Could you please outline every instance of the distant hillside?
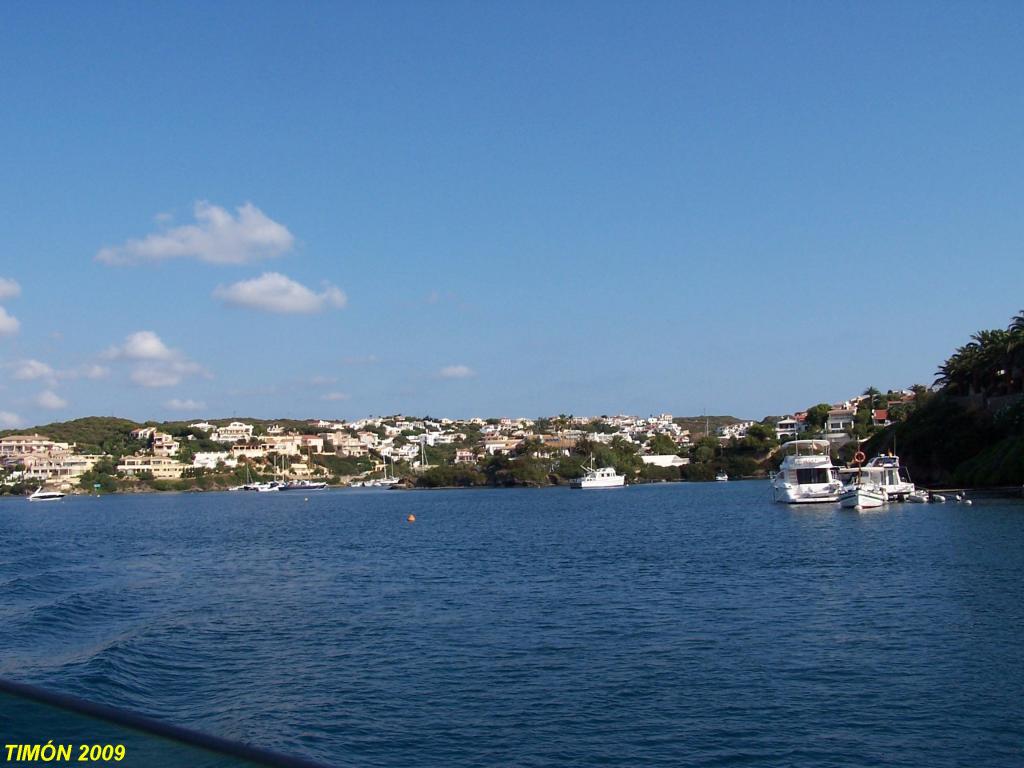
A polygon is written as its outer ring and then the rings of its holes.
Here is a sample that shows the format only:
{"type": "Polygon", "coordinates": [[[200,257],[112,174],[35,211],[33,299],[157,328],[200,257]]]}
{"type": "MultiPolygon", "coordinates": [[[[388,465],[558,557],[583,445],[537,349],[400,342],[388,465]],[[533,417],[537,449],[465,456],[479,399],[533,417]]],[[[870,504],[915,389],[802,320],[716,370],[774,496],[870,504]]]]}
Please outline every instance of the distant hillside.
{"type": "MultiPolygon", "coordinates": [[[[130,438],[130,431],[143,426],[155,427],[172,434],[183,434],[190,423],[196,423],[196,419],[181,421],[148,421],[143,424],[126,419],[114,417],[86,417],[74,420],[18,429],[0,430],[0,437],[18,434],[39,434],[59,442],[76,443],[80,453],[108,453],[119,455],[136,448],[130,438]]],[[[213,419],[208,422],[221,427],[233,421],[241,421],[255,426],[258,434],[266,431],[272,423],[300,433],[313,433],[317,431],[308,421],[284,419],[257,419],[233,417],[221,419],[213,419]]]]}
{"type": "Polygon", "coordinates": [[[65,422],[59,422],[17,430],[8,430],[0,431],[0,437],[16,434],[39,434],[59,442],[76,443],[81,453],[123,453],[122,449],[130,440],[128,433],[142,425],[129,420],[113,417],[86,417],[65,422]]]}
{"type": "Polygon", "coordinates": [[[691,416],[677,417],[673,418],[673,422],[679,425],[681,428],[690,430],[691,435],[700,434],[704,434],[707,426],[713,434],[718,427],[736,423],[745,420],[727,415],[712,416],[714,415],[702,416],[691,416]]]}

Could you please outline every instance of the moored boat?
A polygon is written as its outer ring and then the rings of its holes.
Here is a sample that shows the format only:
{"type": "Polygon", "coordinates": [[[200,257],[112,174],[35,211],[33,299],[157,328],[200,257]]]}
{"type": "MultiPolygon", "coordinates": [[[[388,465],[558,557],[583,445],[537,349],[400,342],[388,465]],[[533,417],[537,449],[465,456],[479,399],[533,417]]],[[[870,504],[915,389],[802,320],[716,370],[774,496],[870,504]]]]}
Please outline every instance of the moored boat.
{"type": "Polygon", "coordinates": [[[884,488],[878,484],[866,478],[862,477],[843,488],[839,498],[840,505],[844,508],[862,509],[878,508],[888,503],[888,496],[884,488]]]}
{"type": "Polygon", "coordinates": [[[618,475],[613,467],[595,467],[593,457],[591,457],[590,466],[584,468],[584,476],[569,481],[570,488],[581,489],[589,489],[623,487],[625,483],[625,475],[618,475]]]}
{"type": "Polygon", "coordinates": [[[278,489],[282,491],[297,490],[319,490],[327,488],[327,483],[323,481],[313,481],[305,480],[290,481],[283,484],[278,489]]]}
{"type": "Polygon", "coordinates": [[[830,456],[830,445],[827,440],[796,440],[785,444],[782,449],[785,455],[779,470],[772,478],[771,484],[774,501],[782,503],[826,503],[838,501],[842,486],[830,456]]]}

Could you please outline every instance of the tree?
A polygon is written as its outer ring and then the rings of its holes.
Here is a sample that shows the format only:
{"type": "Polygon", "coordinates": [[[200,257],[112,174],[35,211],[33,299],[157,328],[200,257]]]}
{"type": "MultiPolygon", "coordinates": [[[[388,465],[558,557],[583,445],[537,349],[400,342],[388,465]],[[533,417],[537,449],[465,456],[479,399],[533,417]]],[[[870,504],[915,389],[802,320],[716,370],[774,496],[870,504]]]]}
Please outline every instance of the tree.
{"type": "Polygon", "coordinates": [[[808,408],[806,422],[808,427],[819,431],[823,430],[825,426],[828,417],[828,413],[831,409],[831,405],[824,403],[820,403],[808,408]]]}
{"type": "Polygon", "coordinates": [[[652,454],[663,455],[674,454],[678,451],[676,445],[671,438],[664,434],[657,434],[650,440],[649,446],[652,454]]]}
{"type": "Polygon", "coordinates": [[[698,441],[693,451],[693,458],[699,463],[707,463],[713,460],[719,448],[719,444],[716,438],[709,436],[705,436],[698,441]]]}
{"type": "Polygon", "coordinates": [[[877,407],[878,399],[881,395],[881,391],[872,386],[870,386],[864,390],[862,394],[868,397],[869,406],[873,409],[877,407]]]}

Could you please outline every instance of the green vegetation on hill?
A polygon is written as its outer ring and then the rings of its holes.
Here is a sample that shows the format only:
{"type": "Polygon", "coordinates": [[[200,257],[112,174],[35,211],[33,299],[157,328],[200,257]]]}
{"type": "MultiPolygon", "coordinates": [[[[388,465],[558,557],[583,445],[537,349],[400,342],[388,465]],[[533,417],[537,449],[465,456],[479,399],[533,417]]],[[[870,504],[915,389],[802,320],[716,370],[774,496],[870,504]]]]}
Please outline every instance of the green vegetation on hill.
{"type": "Polygon", "coordinates": [[[717,416],[694,416],[674,417],[672,421],[683,429],[690,430],[691,434],[705,434],[706,428],[713,435],[719,427],[726,426],[737,423],[743,420],[732,416],[719,415],[717,416]]]}
{"type": "Polygon", "coordinates": [[[1007,330],[980,331],[972,335],[970,343],[960,347],[940,366],[936,383],[940,388],[938,392],[918,398],[917,407],[901,422],[889,427],[866,444],[869,454],[892,449],[898,453],[916,481],[926,484],[953,484],[963,486],[1018,486],[1024,483],[1024,315],[1023,311],[1013,318],[1007,330]]]}
{"type": "Polygon", "coordinates": [[[132,453],[145,447],[142,443],[131,439],[130,432],[142,425],[129,420],[113,417],[86,417],[69,421],[44,425],[21,430],[5,430],[0,432],[0,436],[19,434],[39,434],[59,442],[75,443],[79,453],[108,453],[117,457],[132,453]]]}

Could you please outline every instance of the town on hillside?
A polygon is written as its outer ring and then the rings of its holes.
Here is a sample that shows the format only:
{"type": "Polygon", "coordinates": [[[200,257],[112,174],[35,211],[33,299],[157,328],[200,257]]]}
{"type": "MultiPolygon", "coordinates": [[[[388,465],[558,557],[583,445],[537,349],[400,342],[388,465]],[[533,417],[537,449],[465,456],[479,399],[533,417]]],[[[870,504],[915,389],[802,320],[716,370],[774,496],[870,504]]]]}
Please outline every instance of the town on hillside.
{"type": "Polygon", "coordinates": [[[752,421],[726,416],[674,417],[669,412],[645,417],[624,415],[587,417],[564,415],[539,418],[452,419],[396,415],[355,420],[267,421],[254,419],[136,424],[127,420],[92,417],[35,428],[28,433],[0,433],[0,493],[22,494],[43,486],[84,493],[155,490],[216,490],[271,479],[363,485],[383,478],[396,485],[420,487],[559,484],[580,476],[587,462],[614,467],[635,482],[712,479],[721,471],[736,477],[765,476],[780,445],[798,438],[826,438],[840,456],[894,421],[907,418],[925,387],[883,393],[873,388],[837,403],[821,403],[798,413],[752,421]]]}

